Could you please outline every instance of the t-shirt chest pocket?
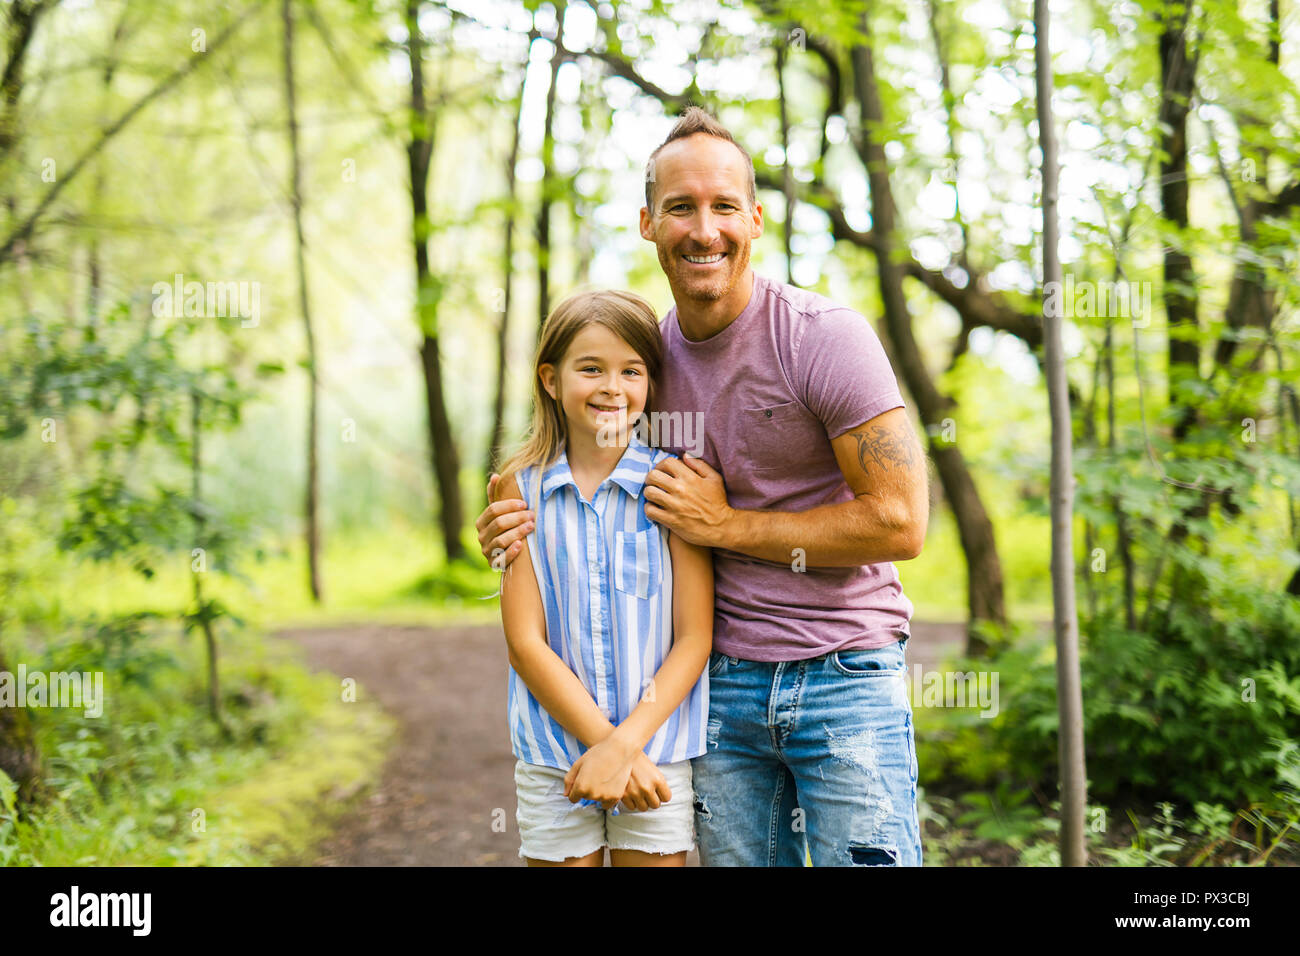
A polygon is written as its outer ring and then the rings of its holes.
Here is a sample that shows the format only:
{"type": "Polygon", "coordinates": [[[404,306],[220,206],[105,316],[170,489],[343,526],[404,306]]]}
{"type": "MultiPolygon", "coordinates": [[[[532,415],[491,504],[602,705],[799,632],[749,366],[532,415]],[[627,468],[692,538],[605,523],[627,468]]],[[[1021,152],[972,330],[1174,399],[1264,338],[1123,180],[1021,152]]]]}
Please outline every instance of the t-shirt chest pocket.
{"type": "Polygon", "coordinates": [[[660,530],[655,527],[639,532],[617,532],[615,537],[614,560],[614,578],[616,589],[639,599],[646,599],[658,593],[662,583],[662,570],[660,552],[660,530]]]}
{"type": "Polygon", "coordinates": [[[740,469],[757,475],[787,472],[794,457],[807,454],[806,446],[812,438],[803,419],[800,404],[795,400],[786,403],[742,409],[740,415],[742,443],[746,458],[740,469]]]}

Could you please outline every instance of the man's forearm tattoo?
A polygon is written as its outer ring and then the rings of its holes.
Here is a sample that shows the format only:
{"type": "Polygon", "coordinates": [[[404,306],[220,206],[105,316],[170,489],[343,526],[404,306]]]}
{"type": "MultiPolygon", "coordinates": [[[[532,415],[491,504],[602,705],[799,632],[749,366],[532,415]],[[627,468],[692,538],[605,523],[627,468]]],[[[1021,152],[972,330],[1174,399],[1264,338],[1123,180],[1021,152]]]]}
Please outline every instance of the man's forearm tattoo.
{"type": "Polygon", "coordinates": [[[858,454],[861,466],[866,472],[868,460],[872,460],[882,467],[897,465],[911,467],[915,461],[915,450],[908,436],[898,434],[879,425],[865,431],[852,433],[858,444],[858,454]]]}

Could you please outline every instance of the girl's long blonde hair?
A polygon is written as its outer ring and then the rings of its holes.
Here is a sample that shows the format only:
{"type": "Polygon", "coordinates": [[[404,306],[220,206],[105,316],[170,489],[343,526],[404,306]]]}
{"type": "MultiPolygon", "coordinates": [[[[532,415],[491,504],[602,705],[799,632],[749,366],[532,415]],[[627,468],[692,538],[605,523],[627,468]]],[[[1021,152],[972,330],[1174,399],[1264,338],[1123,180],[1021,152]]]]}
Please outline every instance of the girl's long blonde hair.
{"type": "Polygon", "coordinates": [[[559,371],[570,344],[580,331],[592,323],[602,325],[628,344],[645,363],[648,377],[646,413],[654,408],[657,386],[663,363],[663,342],[657,315],[649,302],[634,293],[616,290],[598,290],[575,293],[558,304],[548,317],[542,331],[533,367],[533,411],[531,427],[521,447],[501,468],[498,489],[514,474],[533,465],[547,467],[558,458],[567,441],[566,419],[558,400],[551,397],[542,384],[540,370],[542,365],[551,364],[559,371]]]}

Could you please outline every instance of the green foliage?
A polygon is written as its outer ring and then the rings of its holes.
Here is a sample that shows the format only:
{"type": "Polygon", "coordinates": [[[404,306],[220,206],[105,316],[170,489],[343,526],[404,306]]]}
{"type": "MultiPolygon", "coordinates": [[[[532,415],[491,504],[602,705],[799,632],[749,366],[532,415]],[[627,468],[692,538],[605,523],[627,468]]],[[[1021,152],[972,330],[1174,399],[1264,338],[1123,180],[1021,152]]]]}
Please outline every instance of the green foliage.
{"type": "Polygon", "coordinates": [[[89,667],[110,659],[102,629],[129,635],[127,667],[105,672],[106,707],[101,718],[87,719],[80,712],[48,708],[32,711],[44,761],[45,799],[22,808],[15,807],[13,783],[0,772],[0,865],[258,865],[281,861],[285,853],[302,851],[343,807],[342,793],[354,793],[378,771],[393,724],[371,704],[341,703],[337,678],[305,669],[290,645],[268,644],[262,635],[231,633],[223,657],[223,709],[229,736],[224,736],[205,718],[202,652],[197,646],[174,645],[174,635],[146,616],[137,620],[104,622],[86,629],[80,638],[47,648],[40,666],[89,667]],[[152,654],[168,664],[140,668],[141,681],[131,678],[130,664],[152,654]],[[325,817],[302,813],[302,806],[323,800],[325,817]]]}
{"type": "Polygon", "coordinates": [[[413,598],[441,603],[459,604],[463,601],[476,601],[488,598],[498,593],[500,588],[500,574],[489,567],[481,560],[472,559],[444,563],[436,569],[421,576],[397,594],[398,598],[409,599],[413,598]]]}
{"type": "MultiPolygon", "coordinates": [[[[1125,796],[1244,805],[1266,799],[1282,784],[1278,748],[1300,736],[1300,647],[1293,638],[1300,630],[1300,602],[1285,595],[1257,591],[1238,599],[1254,604],[1253,617],[1231,613],[1231,599],[1208,595],[1209,606],[1226,608],[1222,613],[1172,610],[1161,638],[1128,630],[1113,620],[1101,621],[1081,647],[1086,756],[1091,796],[1103,800],[1125,796]]],[[[1000,649],[991,661],[961,661],[953,665],[962,670],[985,668],[999,673],[1001,698],[998,716],[986,720],[969,711],[918,712],[920,763],[930,781],[952,773],[983,784],[1001,775],[1053,789],[1057,776],[1057,710],[1054,655],[1046,641],[1024,640],[1000,649]]]]}
{"type": "Polygon", "coordinates": [[[1194,818],[1189,821],[1178,818],[1173,803],[1159,802],[1155,816],[1145,823],[1130,811],[1127,815],[1135,832],[1128,846],[1102,847],[1096,851],[1101,858],[1116,865],[1131,866],[1257,865],[1265,863],[1295,829],[1294,819],[1279,829],[1259,829],[1254,840],[1244,838],[1238,832],[1246,828],[1241,825],[1257,817],[1258,811],[1245,811],[1235,814],[1219,804],[1198,802],[1192,807],[1194,818]]]}
{"type": "MultiPolygon", "coordinates": [[[[1149,866],[1193,866],[1292,865],[1300,855],[1300,810],[1294,789],[1276,792],[1269,800],[1235,812],[1220,804],[1198,801],[1182,814],[1168,801],[1158,801],[1150,813],[1130,810],[1117,814],[1100,805],[1089,805],[1085,812],[1085,834],[1090,865],[1149,866]],[[1127,821],[1124,825],[1105,825],[1108,820],[1127,821]]],[[[947,866],[983,865],[1060,866],[1060,801],[1042,808],[1028,805],[1028,790],[1015,791],[1001,782],[992,790],[965,793],[955,800],[920,791],[919,802],[926,865],[947,866]],[[962,814],[959,804],[971,807],[962,814]]],[[[1294,753],[1279,754],[1279,776],[1300,770],[1294,753]]]]}
{"type": "Polygon", "coordinates": [[[142,495],[128,488],[123,475],[104,474],[101,479],[74,492],[72,496],[72,510],[58,539],[59,547],[65,551],[81,551],[96,560],[107,560],[120,555],[127,555],[135,570],[148,579],[155,574],[156,551],[178,549],[183,541],[184,529],[190,524],[188,501],[179,493],[169,488],[158,487],[153,496],[142,495]]]}
{"type": "Polygon", "coordinates": [[[139,611],[104,619],[94,616],[87,618],[80,627],[81,637],[45,644],[38,667],[47,672],[105,672],[124,685],[138,685],[146,689],[152,686],[157,675],[180,666],[176,656],[153,637],[149,627],[162,621],[169,615],[156,611],[139,611]]]}
{"type": "Polygon", "coordinates": [[[1027,789],[1013,790],[1004,782],[1000,782],[992,793],[978,791],[964,794],[959,801],[970,808],[957,817],[957,823],[973,826],[976,837],[998,841],[1018,850],[1024,847],[1042,828],[1044,818],[1039,808],[1029,802],[1032,793],[1027,789]]]}
{"type": "Polygon", "coordinates": [[[999,779],[1054,781],[1056,726],[1056,693],[1054,668],[1050,648],[1027,628],[1014,626],[1004,629],[986,622],[980,625],[979,633],[994,651],[990,660],[959,657],[944,662],[944,668],[962,672],[985,671],[998,673],[999,712],[992,719],[971,708],[918,707],[921,702],[913,700],[921,782],[933,785],[954,778],[986,786],[999,779]],[[1046,753],[1053,754],[1050,768],[1040,765],[1046,753]]]}
{"type": "Polygon", "coordinates": [[[1152,793],[1157,787],[1186,801],[1213,800],[1238,803],[1265,796],[1274,781],[1273,742],[1300,737],[1300,649],[1293,639],[1300,625],[1300,611],[1294,598],[1258,592],[1255,619],[1177,607],[1172,609],[1161,639],[1104,624],[1089,642],[1084,671],[1090,776],[1098,794],[1106,795],[1127,787],[1152,793]]]}

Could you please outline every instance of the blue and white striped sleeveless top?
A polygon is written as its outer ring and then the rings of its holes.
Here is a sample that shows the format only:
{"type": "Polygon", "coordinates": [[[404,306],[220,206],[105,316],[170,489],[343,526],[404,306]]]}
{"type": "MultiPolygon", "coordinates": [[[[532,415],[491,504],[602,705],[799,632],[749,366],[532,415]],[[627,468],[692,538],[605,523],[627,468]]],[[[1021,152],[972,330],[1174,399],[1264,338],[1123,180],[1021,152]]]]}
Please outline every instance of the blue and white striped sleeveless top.
{"type": "MultiPolygon", "coordinates": [[[[564,452],[537,480],[538,465],[519,472],[520,493],[536,514],[536,528],[526,538],[544,606],[548,644],[581,681],[605,716],[617,727],[635,708],[671,649],[673,576],[668,543],[669,531],[646,518],[642,493],[646,474],[669,453],[649,447],[632,432],[623,457],[589,502],[581,496],[564,452]]],[[[508,711],[514,755],[525,762],[566,770],[587,748],[544,710],[512,667],[509,668],[508,711]]],[[[709,678],[703,673],[679,708],[662,724],[644,750],[656,765],[685,760],[705,753],[709,678]]]]}

